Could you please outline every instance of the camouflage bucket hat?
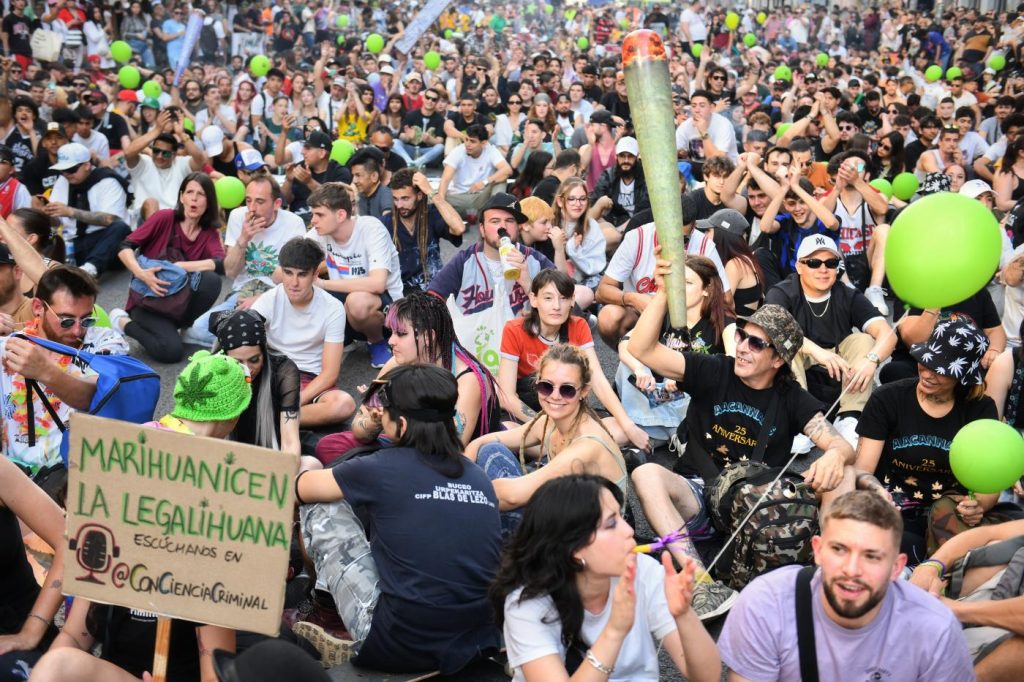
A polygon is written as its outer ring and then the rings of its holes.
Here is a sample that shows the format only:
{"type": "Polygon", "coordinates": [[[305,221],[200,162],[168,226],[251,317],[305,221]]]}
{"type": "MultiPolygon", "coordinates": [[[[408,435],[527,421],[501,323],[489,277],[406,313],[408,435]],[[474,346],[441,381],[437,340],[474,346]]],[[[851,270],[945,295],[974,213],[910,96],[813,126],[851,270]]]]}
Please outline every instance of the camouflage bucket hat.
{"type": "Polygon", "coordinates": [[[765,332],[773,347],[786,363],[790,365],[803,343],[803,333],[797,322],[789,312],[781,306],[773,304],[769,304],[761,307],[751,316],[740,317],[739,319],[760,326],[765,332]]]}
{"type": "Polygon", "coordinates": [[[987,337],[974,323],[961,315],[939,322],[926,342],[915,344],[910,348],[910,354],[920,363],[938,375],[956,378],[964,387],[983,384],[984,373],[981,364],[982,359],[989,346],[987,337]]]}

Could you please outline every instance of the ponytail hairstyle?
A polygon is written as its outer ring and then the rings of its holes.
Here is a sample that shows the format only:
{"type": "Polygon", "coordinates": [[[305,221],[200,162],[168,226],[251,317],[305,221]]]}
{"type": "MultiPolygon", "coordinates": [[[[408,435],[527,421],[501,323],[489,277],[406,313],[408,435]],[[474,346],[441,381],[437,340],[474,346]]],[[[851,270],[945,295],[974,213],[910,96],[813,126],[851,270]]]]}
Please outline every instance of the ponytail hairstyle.
{"type": "MultiPolygon", "coordinates": [[[[548,364],[557,363],[576,366],[580,373],[580,384],[579,389],[581,393],[591,386],[592,372],[588,357],[577,347],[567,343],[558,343],[550,347],[541,357],[535,377],[539,378],[548,364]]],[[[608,435],[613,438],[594,409],[583,395],[580,399],[579,408],[572,422],[569,432],[565,437],[565,442],[571,442],[575,437],[585,417],[592,418],[608,435]]],[[[543,408],[527,425],[523,432],[519,453],[522,466],[526,470],[525,456],[526,438],[537,421],[543,418],[542,433],[547,433],[550,420],[543,408]]]]}
{"type": "Polygon", "coordinates": [[[12,212],[11,216],[17,217],[24,230],[26,239],[33,235],[37,238],[33,246],[40,255],[53,261],[64,263],[66,255],[64,240],[58,232],[59,223],[42,211],[34,208],[21,208],[12,212]]]}
{"type": "Polygon", "coordinates": [[[585,237],[590,226],[589,212],[590,206],[589,194],[585,180],[579,177],[572,176],[567,178],[560,184],[555,196],[553,209],[554,213],[552,224],[556,227],[565,228],[567,218],[564,214],[562,206],[566,202],[566,198],[571,190],[576,187],[581,187],[587,196],[586,207],[575,228],[576,232],[585,237]]]}
{"type": "MultiPolygon", "coordinates": [[[[704,291],[704,299],[701,305],[701,317],[706,318],[710,321],[714,334],[714,345],[720,345],[725,327],[725,315],[727,307],[723,286],[716,266],[709,258],[698,255],[687,255],[686,260],[686,268],[692,271],[700,278],[704,291]]],[[[721,230],[715,230],[716,234],[721,230]]]]}
{"type": "MultiPolygon", "coordinates": [[[[531,294],[538,297],[542,289],[549,284],[553,285],[559,295],[569,300],[569,306],[570,312],[575,292],[575,283],[569,275],[559,270],[552,268],[547,268],[539,272],[533,279],[531,285],[531,294]]],[[[524,329],[528,335],[535,338],[540,335],[541,326],[539,310],[531,305],[524,323],[524,329]]],[[[571,317],[571,313],[561,326],[559,332],[559,341],[564,343],[568,341],[569,324],[571,317]]]]}

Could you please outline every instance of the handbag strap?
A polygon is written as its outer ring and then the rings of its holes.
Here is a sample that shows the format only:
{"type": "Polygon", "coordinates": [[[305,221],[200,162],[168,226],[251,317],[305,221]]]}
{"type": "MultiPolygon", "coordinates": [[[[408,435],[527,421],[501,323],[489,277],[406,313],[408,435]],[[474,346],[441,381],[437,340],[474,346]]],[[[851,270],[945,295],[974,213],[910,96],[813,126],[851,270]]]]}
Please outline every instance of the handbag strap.
{"type": "Polygon", "coordinates": [[[812,565],[804,567],[797,573],[795,598],[796,614],[797,636],[799,654],[800,674],[802,682],[818,682],[819,679],[816,652],[812,605],[811,582],[817,567],[812,565]]]}

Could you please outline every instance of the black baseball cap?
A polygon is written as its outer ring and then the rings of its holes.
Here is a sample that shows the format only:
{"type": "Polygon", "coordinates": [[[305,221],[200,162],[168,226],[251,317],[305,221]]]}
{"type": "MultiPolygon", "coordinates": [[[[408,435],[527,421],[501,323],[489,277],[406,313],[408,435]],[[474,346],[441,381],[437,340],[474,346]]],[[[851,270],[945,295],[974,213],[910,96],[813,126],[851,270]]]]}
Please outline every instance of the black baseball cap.
{"type": "Polygon", "coordinates": [[[513,195],[506,193],[494,193],[481,209],[479,213],[482,219],[487,210],[498,209],[511,213],[519,225],[528,222],[528,217],[521,210],[518,199],[513,195]]]}
{"type": "Polygon", "coordinates": [[[15,259],[11,254],[9,249],[7,245],[3,243],[0,243],[0,265],[15,265],[16,263],[15,259]]]}
{"type": "Polygon", "coordinates": [[[0,161],[9,163],[13,165],[15,162],[15,156],[12,149],[5,145],[0,145],[0,161]]]}
{"type": "Polygon", "coordinates": [[[304,146],[314,148],[330,151],[332,147],[332,142],[331,137],[322,131],[314,131],[309,134],[304,143],[304,146]]]}
{"type": "Polygon", "coordinates": [[[606,124],[610,127],[614,127],[616,124],[611,113],[607,109],[602,109],[592,113],[590,119],[591,122],[601,124],[606,124]]]}

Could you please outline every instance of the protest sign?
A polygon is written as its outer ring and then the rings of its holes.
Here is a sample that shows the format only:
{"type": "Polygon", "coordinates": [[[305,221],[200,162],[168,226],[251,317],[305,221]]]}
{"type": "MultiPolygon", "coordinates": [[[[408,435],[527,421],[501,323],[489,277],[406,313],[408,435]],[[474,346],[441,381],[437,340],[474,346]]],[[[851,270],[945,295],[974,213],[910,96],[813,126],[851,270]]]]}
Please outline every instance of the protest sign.
{"type": "Polygon", "coordinates": [[[174,432],[76,413],[71,418],[64,588],[67,594],[187,620],[274,635],[279,630],[290,545],[297,457],[234,442],[174,432]]]}
{"type": "Polygon", "coordinates": [[[452,0],[431,0],[409,23],[406,27],[403,36],[395,43],[394,48],[407,55],[419,39],[437,19],[452,0]]]}

